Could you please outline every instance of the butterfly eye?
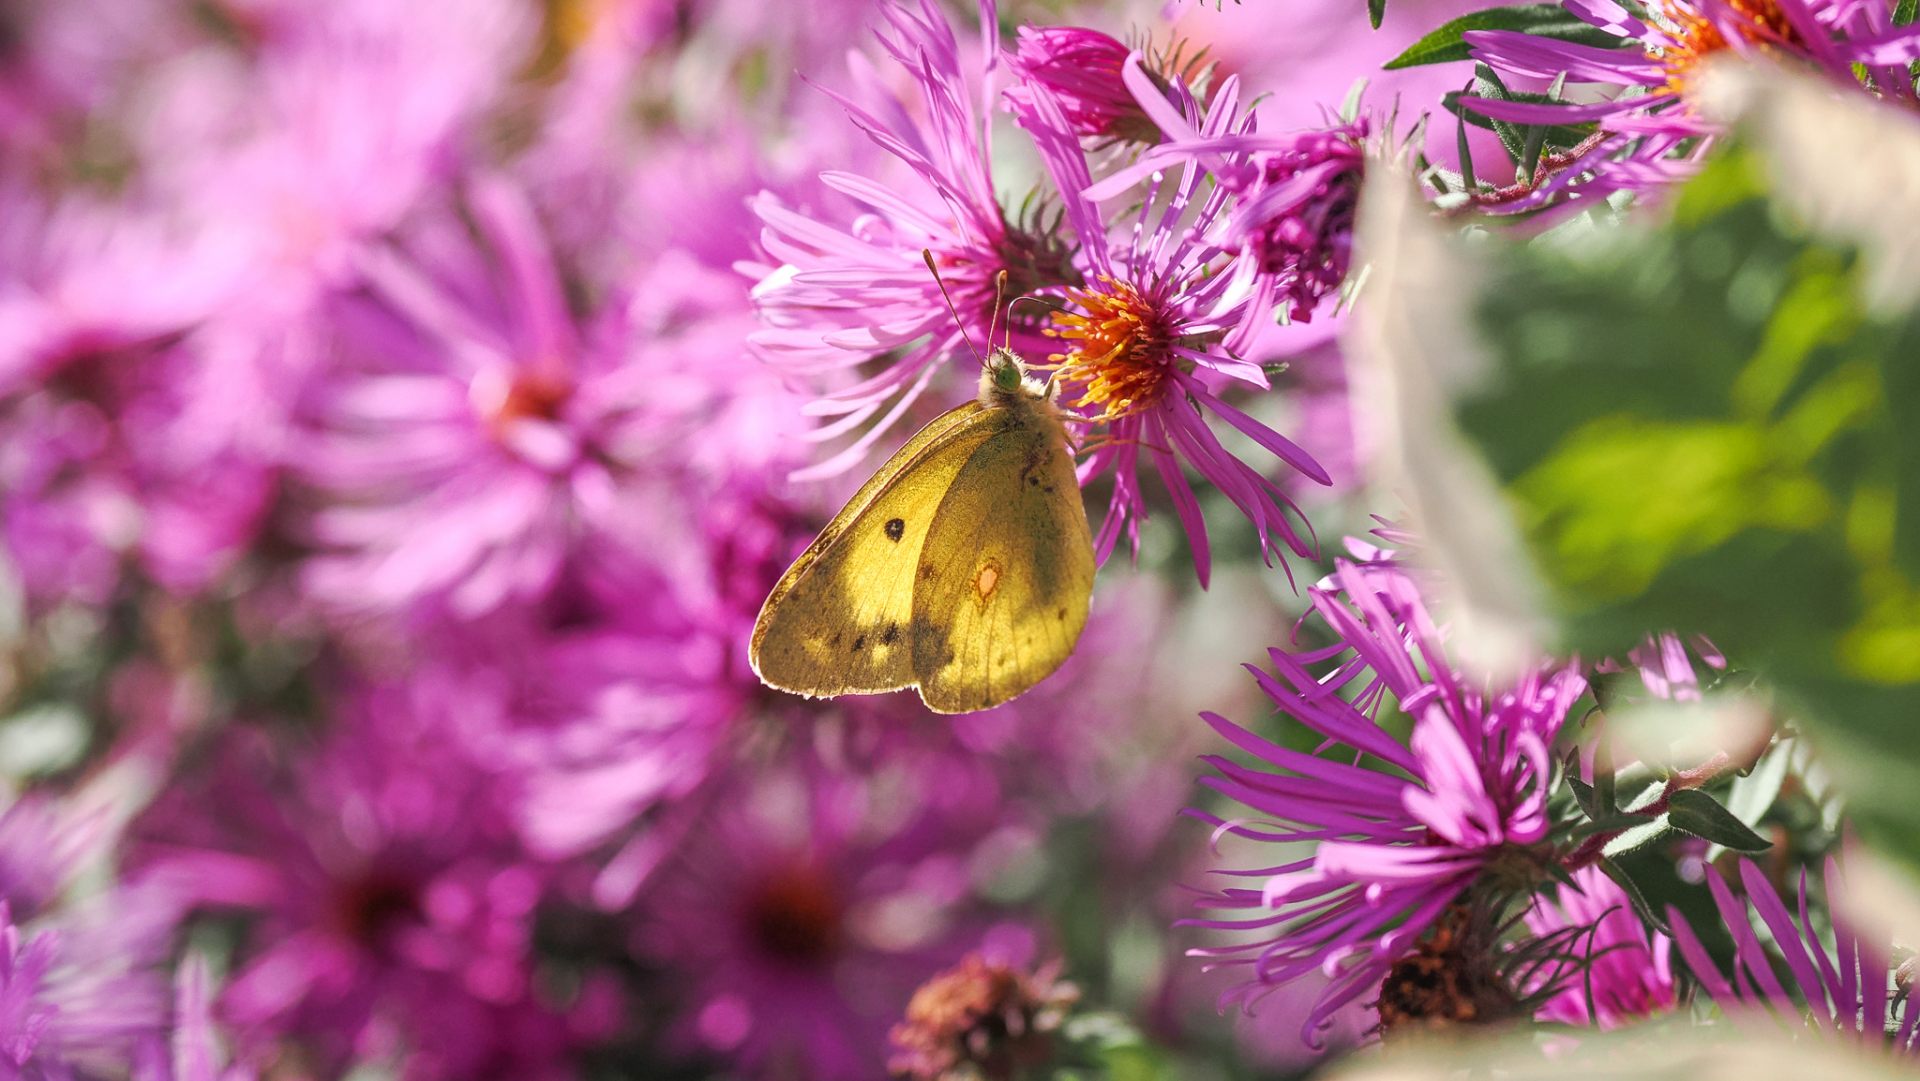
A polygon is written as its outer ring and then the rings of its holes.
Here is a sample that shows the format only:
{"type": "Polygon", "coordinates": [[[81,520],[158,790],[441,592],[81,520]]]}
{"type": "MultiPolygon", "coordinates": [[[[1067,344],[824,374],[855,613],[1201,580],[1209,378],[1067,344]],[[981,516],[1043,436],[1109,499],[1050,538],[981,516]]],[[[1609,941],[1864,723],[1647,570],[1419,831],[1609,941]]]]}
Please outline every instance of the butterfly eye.
{"type": "Polygon", "coordinates": [[[993,381],[996,388],[1001,391],[1010,393],[1020,389],[1023,376],[1019,364],[1009,356],[1002,354],[994,357],[993,381]]]}

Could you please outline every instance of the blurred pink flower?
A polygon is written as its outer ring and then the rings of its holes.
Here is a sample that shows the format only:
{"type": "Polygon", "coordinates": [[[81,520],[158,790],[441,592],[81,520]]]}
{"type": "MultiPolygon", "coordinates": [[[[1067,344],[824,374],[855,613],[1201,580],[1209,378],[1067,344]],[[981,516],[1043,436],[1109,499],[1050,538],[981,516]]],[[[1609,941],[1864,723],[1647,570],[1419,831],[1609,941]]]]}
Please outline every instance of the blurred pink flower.
{"type": "Polygon", "coordinates": [[[132,1081],[253,1081],[257,1074],[238,1064],[223,1066],[226,1056],[212,1016],[213,981],[204,957],[195,953],[181,961],[175,980],[171,1039],[151,1041],[137,1056],[132,1067],[132,1081]]]}
{"type": "Polygon", "coordinates": [[[293,1046],[332,1072],[355,1060],[397,1060],[406,1078],[559,1077],[582,1036],[569,1021],[569,1004],[548,999],[534,980],[533,921],[549,871],[520,851],[507,812],[512,794],[465,755],[458,733],[468,713],[482,705],[453,685],[418,683],[360,690],[334,712],[324,741],[294,756],[276,752],[257,731],[232,730],[201,772],[179,777],[144,815],[138,828],[145,873],[189,891],[197,907],[249,916],[249,931],[219,1009],[253,1059],[293,1046]]]}
{"type": "Polygon", "coordinates": [[[1529,992],[1556,987],[1560,988],[1536,1013],[1537,1019],[1609,1030],[1672,1011],[1677,1001],[1677,986],[1671,966],[1672,939],[1646,927],[1621,887],[1596,866],[1588,866],[1572,873],[1573,885],[1561,884],[1555,897],[1539,896],[1524,918],[1534,936],[1560,936],[1566,944],[1559,952],[1565,959],[1538,970],[1529,992]]]}
{"type": "Polygon", "coordinates": [[[189,46],[196,35],[191,14],[175,0],[13,0],[0,15],[0,183],[38,172],[41,176],[85,173],[89,148],[97,155],[99,133],[113,128],[142,103],[141,92],[167,60],[189,46]]]}
{"type": "Polygon", "coordinates": [[[650,543],[678,529],[660,512],[671,503],[671,463],[695,456],[716,436],[701,408],[731,405],[719,380],[736,339],[723,329],[710,345],[695,335],[678,341],[649,306],[661,299],[644,289],[608,298],[583,319],[571,311],[564,279],[522,194],[504,181],[481,178],[470,185],[468,202],[478,234],[470,238],[439,223],[367,261],[369,299],[341,317],[348,360],[318,394],[298,471],[321,498],[306,526],[319,550],[307,582],[321,600],[350,611],[402,614],[427,608],[465,619],[544,596],[569,566],[650,558],[650,543]]]}
{"type": "Polygon", "coordinates": [[[1628,652],[1625,663],[1609,658],[1597,663],[1595,670],[1601,673],[1616,673],[1632,668],[1638,672],[1646,692],[1656,698],[1682,702],[1699,701],[1702,693],[1701,667],[1713,672],[1724,672],[1728,666],[1727,659],[1710,640],[1698,635],[1684,637],[1671,631],[1653,635],[1628,652]]]}
{"type": "Polygon", "coordinates": [[[168,883],[152,879],[112,880],[115,809],[92,805],[93,793],[32,794],[16,799],[0,818],[0,1074],[34,1081],[106,1076],[164,1037],[168,1021],[164,969],[171,951],[171,932],[182,910],[181,894],[168,883]],[[105,887],[91,885],[107,871],[105,887]]]}
{"type": "MultiPolygon", "coordinates": [[[[118,582],[122,560],[131,560],[167,588],[186,591],[202,588],[253,538],[271,492],[270,438],[255,441],[209,407],[202,391],[218,377],[216,361],[198,348],[192,333],[231,301],[241,286],[242,254],[218,235],[194,235],[191,226],[136,203],[110,204],[79,198],[50,201],[15,193],[0,198],[12,212],[0,215],[0,511],[0,534],[30,596],[45,603],[64,598],[100,604],[118,582]]],[[[252,407],[271,413],[270,397],[252,407]]]]}
{"type": "Polygon", "coordinates": [[[1836,859],[1827,859],[1820,879],[1832,917],[1828,946],[1819,927],[1809,915],[1807,875],[1800,873],[1797,921],[1777,889],[1749,858],[1738,862],[1738,878],[1745,897],[1736,896],[1721,873],[1711,869],[1706,876],[1716,910],[1735,947],[1731,972],[1724,975],[1684,916],[1671,904],[1667,911],[1682,958],[1706,995],[1741,1027],[1764,1032],[1777,1026],[1875,1049],[1885,1048],[1909,1058],[1920,1054],[1920,1014],[1908,994],[1912,979],[1910,962],[1899,962],[1886,939],[1863,937],[1845,911],[1846,882],[1836,859]],[[1756,917],[1785,965],[1784,979],[1754,926],[1756,917]]]}
{"type": "Polygon", "coordinates": [[[23,1075],[31,1068],[36,1075],[44,1074],[44,1068],[33,1061],[41,1039],[58,1014],[58,1008],[42,999],[42,984],[53,962],[57,948],[57,938],[44,932],[24,942],[4,903],[0,903],[0,1044],[15,1076],[23,1075]]]}
{"type": "Polygon", "coordinates": [[[896,772],[856,777],[804,755],[789,766],[742,773],[714,792],[699,828],[687,835],[642,902],[634,943],[642,955],[668,967],[688,1049],[720,1055],[748,1076],[778,1069],[814,1081],[866,1079],[883,1073],[887,1032],[916,986],[983,940],[1026,942],[1025,933],[1006,927],[991,935],[969,893],[968,854],[981,835],[970,825],[957,830],[929,802],[929,793],[896,772]]]}

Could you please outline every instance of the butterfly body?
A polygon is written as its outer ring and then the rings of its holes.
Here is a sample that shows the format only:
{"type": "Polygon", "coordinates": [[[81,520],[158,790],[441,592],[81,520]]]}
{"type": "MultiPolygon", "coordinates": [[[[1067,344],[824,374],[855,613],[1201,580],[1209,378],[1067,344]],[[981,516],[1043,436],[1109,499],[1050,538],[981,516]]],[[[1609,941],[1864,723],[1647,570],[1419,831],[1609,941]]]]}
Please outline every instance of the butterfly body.
{"type": "Polygon", "coordinates": [[[770,686],[818,698],[916,687],[929,709],[947,714],[988,708],[1017,696],[1054,671],[1071,652],[1086,622],[1095,566],[1091,538],[1064,426],[1046,387],[1028,378],[1014,354],[1000,349],[988,362],[978,399],[948,411],[923,428],[868,481],[795,562],[768,596],[753,630],[750,657],[756,673],[770,686]]]}

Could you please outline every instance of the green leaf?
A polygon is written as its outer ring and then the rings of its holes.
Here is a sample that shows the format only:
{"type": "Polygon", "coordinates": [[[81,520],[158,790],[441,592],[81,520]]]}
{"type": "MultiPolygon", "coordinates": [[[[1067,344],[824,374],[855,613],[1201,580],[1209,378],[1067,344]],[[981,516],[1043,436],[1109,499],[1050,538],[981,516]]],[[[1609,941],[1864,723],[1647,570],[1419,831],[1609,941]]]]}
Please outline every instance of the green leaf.
{"type": "Polygon", "coordinates": [[[1606,844],[1603,850],[1603,855],[1609,858],[1616,858],[1631,852],[1655,840],[1669,832],[1671,828],[1666,816],[1663,815],[1644,824],[1627,830],[1606,844]]]}
{"type": "Polygon", "coordinates": [[[1603,858],[1597,866],[1622,889],[1642,919],[1647,925],[1663,934],[1671,934],[1664,915],[1658,911],[1648,901],[1634,880],[1612,858],[1603,858]]]}
{"type": "Polygon", "coordinates": [[[1589,819],[1597,820],[1601,815],[1593,787],[1570,773],[1567,777],[1567,782],[1577,803],[1589,819]]]}
{"type": "Polygon", "coordinates": [[[1594,779],[1595,800],[1603,815],[1613,814],[1619,810],[1616,787],[1617,780],[1611,754],[1605,740],[1601,740],[1595,755],[1593,771],[1594,779]]]}
{"type": "MultiPolygon", "coordinates": [[[[1726,809],[1748,827],[1755,826],[1772,807],[1781,790],[1793,757],[1792,742],[1783,740],[1763,754],[1749,773],[1735,778],[1731,784],[1725,804],[1726,809]]],[[[1718,857],[1725,846],[1715,845],[1705,857],[1709,862],[1718,857]]]]}
{"type": "Polygon", "coordinates": [[[1667,819],[1673,827],[1733,850],[1743,852],[1763,851],[1771,847],[1771,842],[1755,833],[1710,795],[1698,789],[1676,791],[1671,797],[1667,819]]]}
{"type": "MultiPolygon", "coordinates": [[[[1892,25],[1901,26],[1913,24],[1920,15],[1920,0],[1898,0],[1892,15],[1892,25]]],[[[1920,59],[1909,62],[1908,69],[1910,77],[1920,78],[1920,59]]]]}
{"type": "Polygon", "coordinates": [[[1660,824],[1658,817],[1650,817],[1646,815],[1630,813],[1616,813],[1595,818],[1575,831],[1575,836],[1580,837],[1618,831],[1627,831],[1660,824]]]}
{"type": "Polygon", "coordinates": [[[1507,30],[1525,32],[1536,36],[1604,48],[1626,46],[1631,43],[1584,22],[1556,3],[1534,3],[1491,8],[1456,18],[1431,32],[1383,66],[1389,70],[1470,59],[1470,47],[1464,40],[1464,33],[1481,30],[1507,30]]]}
{"type": "MultiPolygon", "coordinates": [[[[1485,130],[1499,132],[1503,124],[1509,132],[1525,131],[1524,127],[1494,120],[1460,104],[1461,92],[1449,92],[1442,97],[1442,108],[1463,123],[1485,130]]],[[[1556,125],[1544,127],[1547,133],[1543,145],[1558,150],[1571,148],[1587,138],[1595,130],[1593,125],[1556,125]]],[[[1547,101],[1545,95],[1531,95],[1509,92],[1506,100],[1547,101]]],[[[1481,96],[1479,87],[1477,83],[1471,92],[1481,96]]]]}
{"type": "Polygon", "coordinates": [[[1457,150],[1464,189],[1470,193],[1478,190],[1479,184],[1473,165],[1470,142],[1466,129],[1468,121],[1457,105],[1458,94],[1450,94],[1446,98],[1449,110],[1453,112],[1458,121],[1456,130],[1457,150]]]}
{"type": "Polygon", "coordinates": [[[1377,31],[1381,26],[1385,10],[1385,0],[1367,0],[1368,14],[1371,27],[1377,31]]]}

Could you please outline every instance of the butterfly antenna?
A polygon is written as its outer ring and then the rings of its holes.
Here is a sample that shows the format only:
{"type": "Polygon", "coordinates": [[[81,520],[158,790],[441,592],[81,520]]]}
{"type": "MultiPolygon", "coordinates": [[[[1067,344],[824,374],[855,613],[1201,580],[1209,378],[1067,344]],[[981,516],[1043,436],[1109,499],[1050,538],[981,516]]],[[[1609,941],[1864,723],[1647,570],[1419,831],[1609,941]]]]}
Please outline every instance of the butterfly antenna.
{"type": "Polygon", "coordinates": [[[1046,298],[1029,294],[1023,294],[1010,300],[1006,306],[1008,323],[1007,330],[1007,346],[1010,350],[1011,322],[1013,308],[1023,301],[1031,301],[1039,305],[1045,310],[1049,310],[1058,306],[1046,298]]]}
{"type": "MultiPolygon", "coordinates": [[[[987,361],[971,340],[945,286],[930,249],[923,249],[923,258],[934,279],[937,286],[962,337],[979,362],[984,366],[987,361]]],[[[990,329],[989,342],[992,338],[990,329]]]]}
{"type": "MultiPolygon", "coordinates": [[[[1001,307],[1008,278],[1007,270],[1003,269],[998,272],[995,281],[995,299],[990,319],[989,331],[987,337],[990,347],[995,328],[995,324],[1001,315],[1001,307]]],[[[1006,329],[1007,339],[1006,348],[1010,351],[1011,320],[1009,311],[1006,329]]]]}

